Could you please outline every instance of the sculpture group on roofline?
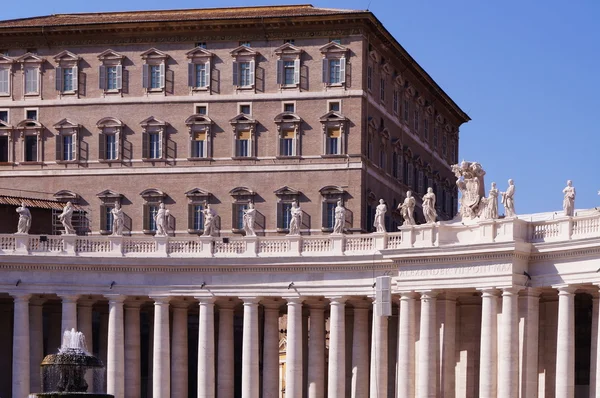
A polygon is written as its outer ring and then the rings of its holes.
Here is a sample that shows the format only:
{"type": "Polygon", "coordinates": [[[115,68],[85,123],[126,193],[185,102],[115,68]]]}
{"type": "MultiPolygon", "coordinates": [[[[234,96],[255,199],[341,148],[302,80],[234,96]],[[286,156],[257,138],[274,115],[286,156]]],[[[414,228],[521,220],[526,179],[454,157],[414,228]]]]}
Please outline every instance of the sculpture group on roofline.
{"type": "MultiPolygon", "coordinates": [[[[505,210],[505,218],[516,218],[514,202],[515,188],[514,181],[509,178],[507,190],[500,193],[493,181],[487,197],[485,195],[484,180],[485,172],[478,162],[468,162],[463,160],[460,164],[450,166],[457,179],[456,184],[461,193],[460,208],[454,220],[492,220],[500,218],[498,211],[498,196],[501,195],[501,202],[505,210]]],[[[426,224],[433,224],[437,221],[436,196],[432,188],[428,187],[422,198],[422,210],[426,224]]],[[[409,189],[403,202],[397,207],[404,221],[403,226],[411,226],[416,225],[414,214],[416,203],[413,193],[409,189]]],[[[255,222],[257,212],[253,202],[249,201],[243,212],[243,229],[247,237],[256,237],[255,222]]],[[[204,217],[203,236],[214,236],[218,235],[217,220],[217,213],[207,204],[202,212],[204,217]]],[[[567,180],[567,185],[563,190],[563,215],[570,217],[574,216],[576,191],[571,180],[567,180]]],[[[170,212],[166,208],[164,203],[160,203],[159,208],[154,218],[156,229],[156,236],[167,236],[168,232],[170,212]]],[[[302,209],[295,199],[290,206],[289,236],[299,236],[302,223],[302,209]]],[[[32,224],[32,214],[23,201],[16,211],[19,216],[16,234],[28,234],[32,224]]],[[[111,211],[112,217],[112,236],[123,236],[124,220],[125,215],[118,200],[111,211]]],[[[65,235],[74,235],[76,231],[72,224],[74,208],[71,202],[67,202],[58,218],[63,226],[65,235]]],[[[332,234],[343,234],[346,220],[346,210],[341,199],[339,199],[334,210],[334,224],[332,234]]],[[[380,199],[375,214],[373,225],[377,233],[386,232],[385,217],[387,206],[384,200],[380,199]]]]}

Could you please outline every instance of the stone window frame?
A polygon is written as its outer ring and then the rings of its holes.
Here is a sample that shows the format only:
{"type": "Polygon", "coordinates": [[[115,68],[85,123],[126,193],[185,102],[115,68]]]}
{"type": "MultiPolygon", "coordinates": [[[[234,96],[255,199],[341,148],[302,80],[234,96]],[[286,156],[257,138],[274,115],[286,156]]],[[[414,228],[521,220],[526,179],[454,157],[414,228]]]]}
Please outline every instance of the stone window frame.
{"type": "Polygon", "coordinates": [[[393,97],[392,112],[400,121],[404,121],[404,114],[403,114],[404,102],[403,94],[406,81],[401,73],[394,71],[393,76],[394,98],[393,97]]]}
{"type": "Polygon", "coordinates": [[[300,127],[303,121],[296,113],[290,112],[283,112],[274,117],[274,123],[276,124],[277,134],[277,158],[281,158],[288,159],[301,157],[301,135],[302,135],[300,127]],[[290,131],[293,131],[293,155],[286,155],[282,154],[283,134],[290,131]]]}
{"type": "Polygon", "coordinates": [[[0,163],[0,165],[11,165],[15,163],[14,156],[14,127],[8,123],[0,120],[0,137],[7,137],[7,145],[8,143],[7,152],[7,162],[0,163]]]}
{"type": "Polygon", "coordinates": [[[246,206],[250,203],[254,203],[254,199],[257,193],[247,187],[241,186],[232,189],[229,194],[232,198],[231,229],[232,233],[241,233],[244,231],[243,226],[243,222],[239,215],[240,213],[240,208],[246,206]]]}
{"type": "Polygon", "coordinates": [[[188,60],[188,87],[190,91],[190,94],[203,93],[211,94],[212,70],[212,59],[215,54],[201,47],[197,47],[185,53],[188,60]],[[205,64],[206,82],[205,86],[197,86],[196,77],[196,70],[197,66],[202,64],[205,64]]]}
{"type": "Polygon", "coordinates": [[[167,131],[169,124],[162,120],[158,119],[153,116],[150,116],[139,123],[142,128],[142,153],[141,160],[149,162],[166,161],[167,143],[167,131]],[[159,138],[160,150],[160,156],[155,158],[151,157],[151,144],[150,135],[157,134],[159,138]]]}
{"type": "Polygon", "coordinates": [[[198,114],[193,114],[186,119],[185,124],[187,125],[189,134],[189,143],[188,160],[192,160],[196,161],[201,160],[211,160],[213,147],[212,126],[214,125],[214,121],[206,115],[198,114]],[[193,149],[194,135],[199,132],[203,132],[205,136],[206,147],[205,148],[205,156],[200,157],[194,156],[193,149]]]}
{"type": "Polygon", "coordinates": [[[395,139],[392,143],[393,150],[392,152],[393,160],[392,169],[392,173],[393,177],[402,182],[404,181],[404,158],[403,147],[400,139],[395,139]]]}
{"type": "Polygon", "coordinates": [[[322,82],[325,88],[347,88],[347,77],[346,75],[347,71],[348,61],[347,55],[350,49],[340,44],[332,41],[319,49],[322,55],[322,82]],[[331,60],[340,60],[340,82],[332,83],[330,75],[330,64],[331,60]]]}
{"type": "Polygon", "coordinates": [[[232,159],[243,160],[256,159],[256,130],[258,123],[255,119],[248,115],[240,113],[240,114],[228,121],[232,129],[232,159]],[[240,156],[238,153],[238,139],[239,133],[249,131],[248,156],[240,156]]]}
{"type": "Polygon", "coordinates": [[[365,202],[366,203],[365,210],[365,232],[370,233],[368,232],[373,232],[374,228],[374,222],[376,210],[376,206],[378,205],[378,201],[375,193],[370,189],[366,189],[365,202]]]}
{"type": "Polygon", "coordinates": [[[241,45],[229,52],[233,59],[232,66],[232,84],[235,91],[256,91],[256,71],[257,59],[260,54],[249,46],[241,45]],[[240,63],[249,62],[249,85],[241,85],[241,74],[240,63]]]}
{"type": "MultiPolygon", "coordinates": [[[[320,189],[319,192],[321,196],[321,232],[333,232],[333,225],[335,221],[335,217],[332,215],[333,222],[329,226],[328,219],[328,204],[337,204],[337,201],[341,201],[344,205],[347,193],[342,187],[333,185],[328,185],[330,186],[325,186],[320,189]]],[[[348,216],[346,219],[346,224],[348,224],[348,216]]]]}
{"type": "Polygon", "coordinates": [[[13,90],[13,83],[14,71],[13,67],[16,62],[13,58],[6,55],[0,54],[0,70],[7,70],[7,92],[0,92],[0,98],[7,98],[14,99],[13,90]]]}
{"type": "Polygon", "coordinates": [[[349,119],[339,112],[331,111],[320,117],[319,121],[321,124],[323,136],[323,151],[321,157],[346,157],[347,148],[348,120],[349,119]],[[339,129],[340,135],[340,140],[337,146],[338,153],[334,154],[327,154],[328,144],[328,136],[330,129],[335,129],[335,128],[339,129]]]}
{"type": "Polygon", "coordinates": [[[22,73],[22,79],[23,95],[24,99],[31,98],[42,99],[43,85],[43,65],[46,60],[38,55],[28,52],[15,59],[15,62],[20,64],[20,66],[22,73]],[[36,78],[37,79],[36,86],[36,91],[29,92],[27,91],[26,72],[29,68],[37,71],[36,78]]]}
{"type": "Polygon", "coordinates": [[[74,96],[79,99],[79,62],[81,57],[69,51],[65,50],[53,57],[56,64],[55,71],[55,88],[58,93],[59,97],[68,96],[74,96]],[[72,82],[73,90],[65,90],[64,83],[64,70],[68,68],[73,69],[73,80],[72,82]]]}
{"type": "Polygon", "coordinates": [[[53,126],[57,133],[55,136],[56,144],[56,162],[65,164],[68,163],[76,163],[80,162],[80,133],[81,125],[73,122],[70,119],[66,118],[60,121],[53,126]],[[72,152],[72,159],[68,160],[64,160],[64,146],[63,137],[68,135],[72,136],[72,143],[73,147],[72,152]]]}
{"type": "Polygon", "coordinates": [[[155,188],[150,188],[141,192],[140,195],[144,201],[143,205],[143,209],[142,232],[145,234],[152,235],[156,233],[156,225],[154,225],[154,229],[151,229],[153,221],[151,221],[152,216],[151,211],[152,207],[158,207],[162,203],[164,203],[164,201],[167,196],[167,194],[162,191],[155,188]]]}
{"type": "Polygon", "coordinates": [[[166,75],[168,54],[155,48],[152,48],[140,54],[143,62],[142,67],[142,86],[146,94],[147,95],[156,93],[166,95],[166,75]],[[152,75],[151,71],[153,66],[159,66],[159,87],[152,87],[152,75]]]}
{"type": "Polygon", "coordinates": [[[19,132],[21,147],[21,163],[26,164],[43,164],[43,131],[45,128],[39,121],[26,119],[17,124],[16,128],[19,132]],[[36,136],[36,160],[32,161],[26,161],[26,136],[36,136]]]}
{"type": "Polygon", "coordinates": [[[404,157],[406,165],[404,172],[406,174],[406,178],[404,180],[405,185],[411,190],[414,190],[415,183],[414,178],[414,174],[415,166],[413,157],[411,149],[405,149],[404,153],[404,157]]]}
{"type": "Polygon", "coordinates": [[[101,63],[98,74],[99,78],[99,89],[103,91],[103,96],[110,95],[123,95],[123,73],[124,71],[123,64],[125,56],[111,49],[108,49],[97,56],[101,63]],[[116,88],[112,89],[108,89],[108,83],[107,68],[110,67],[116,67],[116,88]]]}
{"type": "Polygon", "coordinates": [[[374,144],[375,140],[375,135],[379,128],[378,124],[376,122],[374,117],[370,117],[367,127],[367,139],[366,152],[366,156],[368,160],[375,164],[374,156],[375,150],[374,144]]]}
{"type": "Polygon", "coordinates": [[[284,209],[289,205],[290,207],[292,203],[295,202],[299,203],[299,199],[302,194],[302,192],[290,187],[286,185],[274,191],[277,198],[276,207],[276,212],[277,232],[289,233],[289,224],[285,227],[284,209]]]}
{"type": "Polygon", "coordinates": [[[393,74],[393,69],[390,63],[382,61],[383,65],[382,63],[380,70],[380,89],[379,102],[384,105],[386,104],[389,97],[386,93],[386,88],[388,81],[389,77],[393,74]]]}
{"type": "Polygon", "coordinates": [[[380,147],[379,148],[379,157],[377,165],[381,169],[385,172],[387,172],[388,162],[388,147],[390,144],[390,134],[389,129],[385,128],[379,132],[380,147]]]}
{"type": "Polygon", "coordinates": [[[330,112],[332,111],[337,112],[341,114],[343,110],[342,106],[343,104],[343,100],[341,99],[330,99],[328,100],[327,101],[327,105],[326,112],[330,112]],[[339,110],[333,110],[331,105],[337,103],[338,103],[339,110]]]}
{"type": "Polygon", "coordinates": [[[284,90],[293,89],[300,91],[300,83],[301,61],[303,50],[290,43],[284,43],[284,44],[275,49],[274,52],[278,58],[276,61],[276,83],[278,84],[280,91],[284,90]],[[285,84],[285,73],[284,62],[287,61],[294,61],[294,83],[290,84],[285,84]]]}
{"type": "Polygon", "coordinates": [[[107,218],[109,209],[112,210],[116,204],[122,205],[122,200],[124,195],[114,191],[108,189],[96,194],[101,203],[100,206],[99,220],[100,224],[99,233],[102,235],[108,235],[112,234],[112,225],[108,225],[110,220],[107,218]],[[103,227],[109,227],[108,229],[103,227]]]}
{"type": "MultiPolygon", "coordinates": [[[[408,126],[410,126],[411,116],[411,108],[415,108],[416,108],[417,104],[413,101],[416,92],[414,87],[407,82],[404,92],[404,103],[403,116],[402,121],[408,126]],[[410,104],[413,103],[413,106],[410,104]]],[[[414,116],[414,109],[413,109],[413,118],[414,116]]],[[[414,127],[414,120],[413,125],[414,127]]]]}
{"type": "Polygon", "coordinates": [[[204,214],[202,213],[200,217],[200,228],[194,228],[195,220],[196,207],[201,205],[202,212],[206,207],[206,205],[210,203],[212,193],[199,188],[195,188],[184,193],[188,203],[188,223],[187,229],[188,233],[193,234],[202,234],[204,231],[204,214]]]}
{"type": "Polygon", "coordinates": [[[98,158],[99,162],[121,162],[123,149],[122,147],[124,123],[118,119],[113,117],[106,117],[101,119],[96,123],[96,127],[100,130],[98,142],[98,158]],[[106,159],[106,135],[115,135],[116,148],[117,154],[116,159],[106,159]]]}

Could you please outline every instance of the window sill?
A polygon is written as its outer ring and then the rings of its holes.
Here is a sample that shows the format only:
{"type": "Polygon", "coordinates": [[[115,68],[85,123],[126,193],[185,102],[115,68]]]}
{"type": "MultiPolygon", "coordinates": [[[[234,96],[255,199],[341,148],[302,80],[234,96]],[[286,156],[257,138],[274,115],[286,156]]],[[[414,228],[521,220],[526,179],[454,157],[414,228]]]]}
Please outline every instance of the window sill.
{"type": "Polygon", "coordinates": [[[142,232],[147,235],[155,235],[156,233],[156,231],[155,230],[151,230],[143,229],[142,232]]]}
{"type": "Polygon", "coordinates": [[[232,159],[235,160],[258,160],[258,158],[254,156],[233,156],[232,159]]]}
{"type": "Polygon", "coordinates": [[[241,229],[233,228],[231,229],[232,233],[236,234],[240,234],[244,233],[244,229],[241,229]]]}
{"type": "Polygon", "coordinates": [[[11,166],[15,164],[14,162],[0,162],[0,166],[11,166]]]}
{"type": "Polygon", "coordinates": [[[322,153],[321,158],[345,158],[346,156],[346,154],[323,154],[322,153]]]}
{"type": "Polygon", "coordinates": [[[99,159],[98,161],[101,163],[120,163],[121,161],[121,159],[99,159]]]}
{"type": "Polygon", "coordinates": [[[36,92],[33,92],[29,93],[25,93],[24,96],[27,97],[39,97],[40,95],[40,93],[36,92]]]}
{"type": "Polygon", "coordinates": [[[145,162],[166,162],[167,160],[163,158],[142,158],[142,161],[145,162]]]}
{"type": "Polygon", "coordinates": [[[239,90],[254,90],[255,88],[255,86],[254,85],[251,85],[247,86],[236,86],[236,89],[239,90]]]}
{"type": "Polygon", "coordinates": [[[106,89],[105,91],[104,89],[104,94],[107,95],[121,94],[121,89],[106,89]]]}
{"type": "Polygon", "coordinates": [[[343,88],[345,85],[345,83],[325,83],[326,87],[331,88],[343,88]]]}
{"type": "Polygon", "coordinates": [[[321,231],[324,232],[329,232],[329,233],[333,232],[333,228],[321,227],[321,231]]]}
{"type": "Polygon", "coordinates": [[[279,233],[289,233],[289,228],[278,228],[275,230],[279,233]]]}
{"type": "Polygon", "coordinates": [[[40,161],[23,161],[19,163],[22,165],[41,165],[44,163],[40,161]]]}
{"type": "Polygon", "coordinates": [[[146,91],[147,94],[161,94],[165,92],[164,88],[147,88],[146,91]]]}
{"type": "Polygon", "coordinates": [[[294,83],[292,84],[280,84],[280,89],[283,90],[291,90],[300,88],[298,83],[294,83]]]}
{"type": "Polygon", "coordinates": [[[10,97],[11,95],[11,93],[0,93],[0,97],[10,97]]]}
{"type": "Polygon", "coordinates": [[[61,91],[60,94],[62,96],[73,96],[77,94],[77,91],[61,91]]]}
{"type": "Polygon", "coordinates": [[[192,87],[192,92],[208,92],[210,90],[210,86],[206,86],[208,87],[192,87]]]}
{"type": "Polygon", "coordinates": [[[187,229],[187,232],[190,234],[202,235],[204,231],[203,229],[195,230],[197,229],[187,229]]]}
{"type": "Polygon", "coordinates": [[[56,160],[56,163],[59,164],[77,164],[81,162],[78,160],[56,160]]]}
{"type": "Polygon", "coordinates": [[[276,158],[277,159],[285,160],[290,159],[302,159],[302,157],[298,155],[292,155],[288,156],[284,155],[277,155],[276,158]]]}
{"type": "Polygon", "coordinates": [[[202,161],[206,162],[207,161],[211,161],[213,160],[212,157],[188,157],[187,160],[190,161],[202,161]]]}

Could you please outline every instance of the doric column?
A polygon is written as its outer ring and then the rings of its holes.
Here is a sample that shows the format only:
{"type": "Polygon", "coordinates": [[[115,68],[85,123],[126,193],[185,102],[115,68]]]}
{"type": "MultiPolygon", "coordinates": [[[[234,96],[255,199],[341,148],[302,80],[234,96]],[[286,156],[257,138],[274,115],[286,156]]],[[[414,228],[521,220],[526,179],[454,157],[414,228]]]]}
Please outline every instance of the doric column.
{"type": "Polygon", "coordinates": [[[199,297],[199,333],[198,356],[198,366],[197,370],[198,386],[197,397],[202,398],[215,398],[215,392],[216,383],[215,374],[215,341],[214,318],[214,298],[199,297]]]}
{"type": "Polygon", "coordinates": [[[309,305],[309,326],[308,369],[308,398],[323,398],[325,395],[325,327],[324,306],[324,302],[311,302],[309,305]]]}
{"type": "Polygon", "coordinates": [[[569,286],[558,287],[559,304],[558,313],[557,340],[556,367],[556,387],[555,394],[556,398],[574,398],[574,392],[575,337],[574,332],[574,300],[576,287],[569,286]]]}
{"type": "Polygon", "coordinates": [[[334,297],[330,299],[330,328],[329,351],[328,384],[328,398],[345,398],[345,306],[346,297],[334,297]]]}
{"type": "Polygon", "coordinates": [[[258,318],[258,306],[259,298],[255,297],[242,297],[244,309],[243,330],[242,357],[242,398],[259,398],[259,349],[258,318]]]}
{"type": "Polygon", "coordinates": [[[13,346],[12,359],[12,398],[23,398],[29,396],[30,380],[30,346],[29,313],[29,304],[30,294],[15,293],[11,294],[14,300],[13,346]]]}
{"type": "Polygon", "coordinates": [[[369,324],[368,320],[369,310],[371,304],[368,300],[352,301],[354,315],[353,326],[352,359],[351,398],[363,398],[368,397],[369,391],[369,324]]]}
{"type": "MultiPolygon", "coordinates": [[[[189,302],[180,300],[171,302],[173,309],[172,319],[171,360],[171,398],[188,398],[188,310],[189,302]]],[[[203,326],[201,321],[199,327],[201,331],[203,326]]],[[[200,355],[201,346],[199,346],[199,361],[200,355]]],[[[201,394],[197,396],[203,397],[201,394]]]]}
{"type": "MultiPolygon", "coordinates": [[[[263,369],[262,396],[267,397],[271,396],[275,397],[279,396],[279,329],[279,316],[281,301],[269,300],[261,302],[264,308],[264,339],[263,348],[263,369]]],[[[289,337],[289,329],[288,332],[288,347],[290,346],[289,337]]],[[[288,315],[288,323],[289,321],[289,313],[288,315]]]]}
{"type": "Polygon", "coordinates": [[[388,316],[380,316],[376,314],[376,301],[373,301],[372,307],[373,309],[371,347],[370,374],[370,392],[369,397],[373,398],[388,397],[388,316]]]}
{"type": "Polygon", "coordinates": [[[597,398],[600,393],[600,356],[598,350],[600,346],[600,335],[599,331],[600,315],[599,307],[600,299],[597,291],[593,295],[592,320],[592,330],[590,376],[590,391],[589,398],[597,398]]]}
{"type": "Polygon", "coordinates": [[[302,372],[303,368],[302,355],[302,303],[303,299],[298,297],[286,298],[287,304],[287,339],[286,362],[286,373],[285,377],[286,385],[286,396],[295,397],[301,397],[302,395],[303,376],[302,372]]]}
{"type": "Polygon", "coordinates": [[[521,317],[523,324],[523,333],[520,356],[521,368],[521,382],[520,397],[529,397],[536,398],[538,393],[538,356],[539,326],[539,300],[540,292],[532,288],[526,288],[521,294],[519,301],[521,305],[521,317]]]}
{"type": "Polygon", "coordinates": [[[151,297],[155,300],[154,305],[154,331],[153,354],[153,398],[170,398],[170,349],[169,345],[170,341],[169,336],[169,297],[151,297]]]}
{"type": "Polygon", "coordinates": [[[497,346],[498,342],[497,333],[498,291],[495,289],[482,289],[482,312],[481,331],[480,354],[480,369],[479,376],[480,382],[479,386],[480,398],[497,398],[497,346]]]}
{"type": "Polygon", "coordinates": [[[397,373],[397,397],[415,397],[415,300],[415,294],[411,292],[402,292],[400,299],[399,330],[398,333],[398,350],[397,373]]]}
{"type": "Polygon", "coordinates": [[[436,292],[429,291],[421,293],[421,307],[418,369],[417,398],[435,398],[437,394],[437,377],[436,368],[437,346],[436,323],[437,312],[436,311],[436,292]]]}
{"type": "MultiPolygon", "coordinates": [[[[87,348],[90,353],[93,353],[93,329],[92,325],[93,319],[93,305],[95,301],[87,297],[80,299],[79,298],[77,312],[77,329],[84,335],[87,348]]],[[[94,382],[93,372],[86,372],[85,379],[89,386],[88,391],[92,391],[92,387],[94,382]]]]}
{"type": "Polygon", "coordinates": [[[123,305],[126,296],[118,295],[105,296],[109,299],[108,341],[106,373],[107,373],[107,393],[115,396],[115,398],[123,398],[125,390],[125,382],[124,378],[125,368],[124,363],[125,359],[124,352],[124,328],[123,305]]]}
{"type": "Polygon", "coordinates": [[[218,302],[219,312],[218,343],[218,353],[219,359],[217,363],[217,397],[222,398],[234,398],[234,337],[233,320],[235,303],[230,300],[218,302]]]}
{"type": "Polygon", "coordinates": [[[78,295],[72,295],[66,294],[64,295],[60,295],[62,303],[61,340],[63,334],[66,330],[77,329],[77,301],[79,297],[78,295]]]}
{"type": "Polygon", "coordinates": [[[43,359],[43,344],[44,340],[43,335],[43,304],[46,300],[42,298],[34,296],[29,300],[30,350],[30,393],[41,392],[41,384],[40,365],[43,359]]]}
{"type": "Polygon", "coordinates": [[[499,364],[498,365],[498,396],[509,398],[518,398],[519,392],[519,369],[518,365],[519,361],[518,349],[519,345],[518,330],[518,293],[523,287],[509,287],[502,290],[502,307],[500,345],[498,349],[499,364]]]}
{"type": "Polygon", "coordinates": [[[125,398],[137,398],[141,396],[141,337],[140,314],[140,309],[142,302],[138,300],[124,302],[125,316],[125,398]]]}
{"type": "Polygon", "coordinates": [[[455,371],[456,361],[455,357],[456,343],[456,295],[446,292],[442,298],[438,298],[437,302],[439,327],[439,344],[440,366],[440,375],[438,383],[438,396],[441,398],[449,397],[454,398],[456,393],[455,382],[455,371]]]}

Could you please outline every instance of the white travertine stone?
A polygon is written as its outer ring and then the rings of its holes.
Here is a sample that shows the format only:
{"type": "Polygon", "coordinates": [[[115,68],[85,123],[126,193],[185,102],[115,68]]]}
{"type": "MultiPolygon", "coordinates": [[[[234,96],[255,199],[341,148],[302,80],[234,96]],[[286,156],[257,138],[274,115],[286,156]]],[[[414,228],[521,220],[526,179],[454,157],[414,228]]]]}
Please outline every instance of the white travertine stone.
{"type": "Polygon", "coordinates": [[[308,365],[308,398],[323,398],[325,395],[325,329],[324,306],[323,302],[310,302],[309,307],[310,314],[309,317],[310,326],[309,330],[308,365]]]}
{"type": "Polygon", "coordinates": [[[540,312],[539,300],[540,292],[532,288],[528,288],[522,292],[519,300],[521,307],[521,319],[523,330],[521,341],[521,351],[520,355],[521,369],[520,397],[537,398],[538,394],[538,352],[539,330],[539,310],[540,312]]]}
{"type": "Polygon", "coordinates": [[[259,398],[259,341],[258,308],[259,297],[243,297],[244,312],[243,325],[242,360],[242,398],[259,398]]]}
{"type": "Polygon", "coordinates": [[[125,398],[136,398],[141,396],[141,341],[140,318],[140,308],[143,302],[134,300],[124,302],[125,322],[125,398]]]}
{"type": "Polygon", "coordinates": [[[329,351],[328,384],[328,398],[345,398],[345,340],[345,305],[346,297],[334,297],[330,299],[330,328],[329,351]]]}
{"type": "MultiPolygon", "coordinates": [[[[212,297],[208,298],[204,297],[199,299],[199,333],[197,378],[198,376],[197,393],[197,398],[215,398],[215,393],[216,382],[215,373],[215,342],[214,319],[214,306],[215,298],[212,297]]],[[[187,394],[180,397],[186,398],[187,394]]],[[[187,372],[187,368],[182,370],[187,372]]]]}
{"type": "MultiPolygon", "coordinates": [[[[279,380],[279,316],[281,301],[270,300],[261,302],[264,308],[264,341],[263,348],[263,370],[262,397],[279,396],[280,387],[279,380]]],[[[289,339],[289,330],[288,333],[288,348],[290,344],[289,339]]]]}
{"type": "Polygon", "coordinates": [[[516,287],[504,288],[502,292],[502,309],[501,324],[500,345],[498,348],[498,397],[518,398],[519,394],[519,354],[518,349],[519,345],[518,324],[518,301],[519,297],[518,293],[523,287],[515,286],[516,287]]]}
{"type": "Polygon", "coordinates": [[[574,370],[575,372],[575,351],[574,300],[576,287],[570,286],[557,287],[559,299],[557,334],[556,369],[556,381],[555,398],[573,398],[575,389],[574,370]]]}
{"type": "Polygon", "coordinates": [[[440,375],[438,383],[438,397],[443,398],[454,398],[456,393],[455,384],[455,372],[456,362],[455,358],[456,340],[456,299],[455,295],[446,292],[442,298],[438,298],[437,302],[439,331],[439,357],[440,375]]]}
{"type": "MultiPolygon", "coordinates": [[[[82,332],[85,338],[88,351],[93,354],[93,329],[92,325],[93,319],[93,305],[95,301],[89,298],[83,298],[78,300],[77,317],[77,329],[82,332]]],[[[89,386],[92,386],[94,381],[92,372],[86,372],[85,379],[89,386]]]]}
{"type": "Polygon", "coordinates": [[[482,289],[482,307],[481,330],[479,383],[479,394],[480,398],[497,398],[497,346],[498,342],[497,333],[498,296],[499,292],[495,289],[482,289]]]}
{"type": "Polygon", "coordinates": [[[371,348],[370,371],[370,389],[369,398],[388,397],[388,317],[384,316],[378,316],[376,313],[376,300],[372,305],[373,310],[371,348]]]}
{"type": "Polygon", "coordinates": [[[286,388],[286,395],[293,397],[302,397],[303,376],[302,372],[303,368],[302,353],[302,304],[303,298],[298,297],[286,298],[287,304],[287,339],[286,362],[286,372],[285,376],[286,388]]]}
{"type": "Polygon", "coordinates": [[[352,304],[354,308],[353,333],[352,352],[351,398],[361,398],[368,397],[369,391],[369,322],[368,322],[370,302],[365,300],[355,301],[352,304]]]}
{"type": "Polygon", "coordinates": [[[29,302],[30,294],[13,293],[14,303],[13,337],[12,370],[12,398],[23,398],[28,397],[30,385],[30,346],[29,313],[29,302]]]}
{"type": "Polygon", "coordinates": [[[119,295],[107,296],[109,300],[108,340],[107,357],[106,371],[107,375],[107,393],[115,396],[115,398],[124,398],[125,382],[124,375],[125,371],[124,340],[124,321],[123,304],[126,296],[119,295]]]}
{"type": "Polygon", "coordinates": [[[170,379],[170,349],[169,326],[169,297],[151,297],[154,301],[154,328],[153,351],[153,398],[169,398],[171,386],[170,379]]]}
{"type": "Polygon", "coordinates": [[[403,202],[403,203],[398,206],[398,211],[399,209],[404,220],[403,225],[415,225],[414,214],[415,204],[416,206],[416,201],[412,194],[412,191],[406,191],[406,197],[403,202]]]}
{"type": "Polygon", "coordinates": [[[600,299],[597,292],[593,297],[592,318],[592,336],[591,347],[590,370],[590,389],[589,398],[597,398],[600,393],[600,365],[599,367],[600,356],[598,350],[600,339],[599,330],[600,314],[599,307],[600,299]]]}
{"type": "Polygon", "coordinates": [[[345,229],[346,210],[341,200],[338,200],[336,207],[334,211],[334,215],[335,221],[332,234],[343,234],[345,229]]]}
{"type": "Polygon", "coordinates": [[[435,398],[437,394],[437,385],[436,362],[434,359],[437,354],[437,347],[436,320],[437,316],[436,305],[436,300],[437,292],[428,291],[421,293],[420,337],[419,342],[418,369],[417,394],[417,398],[435,398]]]}
{"type": "Polygon", "coordinates": [[[62,340],[62,334],[66,330],[77,329],[77,301],[79,297],[78,295],[60,295],[62,301],[62,305],[61,338],[62,340]]]}
{"type": "Polygon", "coordinates": [[[397,397],[415,397],[415,294],[411,292],[402,292],[400,299],[399,328],[398,333],[398,350],[397,373],[397,397]]]}
{"type": "MultiPolygon", "coordinates": [[[[171,352],[171,398],[188,398],[188,310],[189,302],[183,301],[174,301],[171,303],[172,309],[172,329],[171,352]]],[[[201,355],[199,347],[199,353],[198,357],[200,362],[201,355]]],[[[202,329],[202,323],[200,323],[198,328],[202,329]]],[[[198,379],[199,383],[200,386],[200,379],[198,379]]]]}
{"type": "Polygon", "coordinates": [[[255,229],[256,210],[253,202],[249,200],[247,207],[244,211],[243,218],[243,225],[246,236],[251,237],[256,236],[255,229]]]}
{"type": "Polygon", "coordinates": [[[379,200],[379,204],[376,208],[376,211],[373,225],[378,233],[381,233],[386,232],[385,223],[385,214],[387,211],[387,207],[383,198],[379,200]]]}
{"type": "Polygon", "coordinates": [[[217,397],[222,398],[234,398],[234,327],[233,323],[234,307],[233,301],[218,301],[219,312],[218,347],[219,359],[217,363],[217,397]]]}
{"type": "Polygon", "coordinates": [[[41,383],[40,364],[42,361],[44,356],[43,347],[43,305],[45,299],[37,297],[31,297],[29,304],[29,320],[30,350],[30,392],[41,392],[41,383]]]}

